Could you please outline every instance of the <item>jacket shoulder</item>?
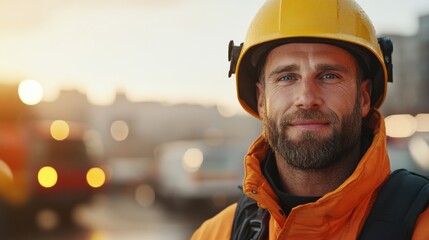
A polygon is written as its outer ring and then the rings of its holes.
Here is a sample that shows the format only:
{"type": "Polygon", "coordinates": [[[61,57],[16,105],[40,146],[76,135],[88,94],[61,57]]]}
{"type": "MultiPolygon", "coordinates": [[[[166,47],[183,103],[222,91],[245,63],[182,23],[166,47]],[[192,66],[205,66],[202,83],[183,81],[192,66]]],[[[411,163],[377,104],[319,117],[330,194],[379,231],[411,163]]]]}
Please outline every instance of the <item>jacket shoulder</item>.
{"type": "Polygon", "coordinates": [[[238,203],[234,203],[223,210],[213,217],[205,221],[194,233],[191,239],[194,240],[211,240],[226,239],[230,239],[231,232],[232,228],[232,224],[234,217],[235,211],[238,203]]]}

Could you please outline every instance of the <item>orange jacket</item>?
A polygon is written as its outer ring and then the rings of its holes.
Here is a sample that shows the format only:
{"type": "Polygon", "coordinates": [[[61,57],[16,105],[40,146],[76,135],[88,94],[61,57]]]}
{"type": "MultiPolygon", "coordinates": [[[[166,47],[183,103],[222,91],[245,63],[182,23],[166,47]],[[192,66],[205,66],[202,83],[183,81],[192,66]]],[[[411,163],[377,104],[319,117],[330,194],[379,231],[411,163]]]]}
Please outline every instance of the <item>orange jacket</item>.
{"type": "MultiPolygon", "coordinates": [[[[326,194],[316,202],[305,204],[293,208],[288,217],[283,215],[277,197],[262,173],[260,166],[260,162],[265,159],[268,145],[263,137],[259,137],[251,147],[245,158],[245,178],[243,184],[244,193],[257,201],[260,207],[268,209],[271,215],[269,222],[269,239],[309,239],[313,240],[320,239],[356,239],[360,232],[370,211],[380,186],[387,178],[390,172],[389,160],[386,148],[386,138],[384,120],[380,113],[376,111],[368,125],[373,130],[374,136],[373,142],[350,177],[335,190],[326,194]]],[[[192,240],[211,240],[230,239],[232,224],[236,207],[236,203],[225,209],[217,215],[203,223],[201,227],[192,235],[192,240]]],[[[429,209],[419,215],[412,238],[418,240],[429,239],[429,209]]]]}

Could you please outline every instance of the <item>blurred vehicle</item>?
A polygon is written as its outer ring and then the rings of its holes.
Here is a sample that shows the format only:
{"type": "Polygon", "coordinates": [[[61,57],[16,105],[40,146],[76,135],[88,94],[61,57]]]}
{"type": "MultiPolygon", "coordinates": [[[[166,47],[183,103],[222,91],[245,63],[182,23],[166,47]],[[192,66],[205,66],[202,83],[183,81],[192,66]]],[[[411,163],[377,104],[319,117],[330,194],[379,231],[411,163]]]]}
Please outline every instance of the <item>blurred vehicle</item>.
{"type": "Polygon", "coordinates": [[[29,176],[29,201],[38,208],[54,208],[61,214],[68,218],[74,207],[90,200],[93,195],[103,189],[106,182],[106,172],[101,161],[94,156],[92,156],[88,150],[89,145],[87,136],[88,130],[83,124],[61,121],[47,121],[45,122],[37,122],[27,126],[30,144],[29,147],[30,152],[28,166],[30,170],[29,176]]]}
{"type": "Polygon", "coordinates": [[[247,149],[244,145],[238,142],[226,142],[214,144],[203,140],[198,140],[194,141],[179,141],[162,144],[156,149],[155,154],[156,161],[158,165],[157,183],[156,188],[159,194],[169,206],[178,207],[183,207],[194,200],[207,201],[211,202],[215,206],[222,207],[231,202],[236,200],[240,194],[238,186],[242,184],[243,174],[243,163],[244,155],[247,149]]]}
{"type": "Polygon", "coordinates": [[[22,123],[8,123],[0,122],[0,157],[3,161],[5,166],[9,167],[12,181],[3,197],[9,201],[4,202],[8,209],[12,222],[21,221],[30,221],[34,223],[38,213],[42,210],[49,209],[55,212],[64,223],[71,223],[71,214],[75,207],[90,200],[93,195],[104,189],[107,174],[101,161],[96,161],[88,150],[87,128],[80,124],[61,121],[32,122],[22,123]],[[64,128],[55,127],[55,123],[62,123],[64,128]]]}
{"type": "MultiPolygon", "coordinates": [[[[69,222],[71,213],[74,207],[89,200],[96,193],[103,189],[106,182],[106,172],[99,156],[94,155],[97,144],[94,144],[96,133],[88,129],[83,124],[68,122],[60,120],[52,121],[39,121],[30,103],[25,103],[24,99],[35,96],[34,88],[19,88],[23,85],[7,85],[0,84],[0,107],[3,111],[0,115],[0,224],[1,231],[20,224],[28,220],[37,224],[36,215],[43,210],[49,209],[56,212],[65,222],[69,222]]],[[[98,148],[100,148],[101,141],[98,141],[98,148]]]]}

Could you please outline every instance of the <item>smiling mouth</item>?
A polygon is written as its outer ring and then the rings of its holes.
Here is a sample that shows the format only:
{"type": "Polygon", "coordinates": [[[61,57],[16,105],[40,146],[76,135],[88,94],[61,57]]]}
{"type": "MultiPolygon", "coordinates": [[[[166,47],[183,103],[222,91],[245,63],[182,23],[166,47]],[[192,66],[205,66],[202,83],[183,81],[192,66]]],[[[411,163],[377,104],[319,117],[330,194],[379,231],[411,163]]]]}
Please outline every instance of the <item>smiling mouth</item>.
{"type": "Polygon", "coordinates": [[[286,115],[282,118],[283,124],[285,124],[287,128],[294,129],[300,131],[323,131],[331,127],[337,122],[337,116],[333,113],[324,113],[318,110],[298,110],[294,112],[286,115]]]}
{"type": "Polygon", "coordinates": [[[297,120],[290,123],[289,126],[292,127],[300,128],[310,130],[314,130],[327,127],[328,125],[329,127],[329,122],[325,120],[297,120]]]}

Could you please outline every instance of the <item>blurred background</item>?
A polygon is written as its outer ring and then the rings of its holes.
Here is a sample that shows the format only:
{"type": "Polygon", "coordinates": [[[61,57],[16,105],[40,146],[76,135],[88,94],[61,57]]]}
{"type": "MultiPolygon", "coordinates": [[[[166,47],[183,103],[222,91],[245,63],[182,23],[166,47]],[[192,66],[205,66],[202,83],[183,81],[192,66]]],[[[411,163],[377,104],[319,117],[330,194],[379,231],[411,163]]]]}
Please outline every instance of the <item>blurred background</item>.
{"type": "MultiPolygon", "coordinates": [[[[201,222],[236,200],[240,193],[237,187],[241,183],[243,154],[261,131],[261,123],[244,113],[236,100],[234,79],[228,79],[227,43],[232,39],[237,43],[243,41],[249,23],[264,0],[207,1],[187,0],[38,0],[0,0],[0,235],[12,239],[88,239],[92,240],[117,239],[188,239],[201,222]]],[[[378,34],[390,37],[394,43],[394,80],[388,87],[387,99],[381,110],[386,117],[389,150],[392,169],[406,168],[429,177],[429,3],[425,0],[418,0],[408,3],[397,0],[357,0],[373,21],[378,34]]]]}

